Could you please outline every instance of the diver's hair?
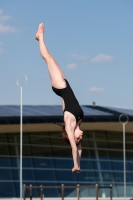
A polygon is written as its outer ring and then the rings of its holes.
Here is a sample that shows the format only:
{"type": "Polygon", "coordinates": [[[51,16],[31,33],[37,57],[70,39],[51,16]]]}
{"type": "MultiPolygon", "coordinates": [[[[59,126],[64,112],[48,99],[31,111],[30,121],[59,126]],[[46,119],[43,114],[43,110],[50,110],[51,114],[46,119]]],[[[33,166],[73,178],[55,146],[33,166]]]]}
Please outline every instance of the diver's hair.
{"type": "Polygon", "coordinates": [[[70,141],[69,141],[67,133],[65,129],[65,125],[64,124],[56,123],[54,123],[60,126],[62,130],[61,135],[63,139],[66,143],[70,144],[70,141]]]}

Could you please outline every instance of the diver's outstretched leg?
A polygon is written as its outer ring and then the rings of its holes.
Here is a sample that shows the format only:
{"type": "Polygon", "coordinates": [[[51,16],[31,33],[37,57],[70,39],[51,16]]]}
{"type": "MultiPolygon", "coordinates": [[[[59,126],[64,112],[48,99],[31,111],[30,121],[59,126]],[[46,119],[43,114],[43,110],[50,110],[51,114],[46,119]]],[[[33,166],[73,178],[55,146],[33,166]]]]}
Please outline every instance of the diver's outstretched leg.
{"type": "Polygon", "coordinates": [[[51,79],[51,83],[53,87],[58,88],[62,88],[66,87],[65,76],[57,63],[53,57],[52,57],[47,48],[44,41],[44,25],[45,24],[41,23],[38,28],[38,30],[36,34],[35,39],[39,41],[40,52],[47,65],[49,73],[51,79]]]}

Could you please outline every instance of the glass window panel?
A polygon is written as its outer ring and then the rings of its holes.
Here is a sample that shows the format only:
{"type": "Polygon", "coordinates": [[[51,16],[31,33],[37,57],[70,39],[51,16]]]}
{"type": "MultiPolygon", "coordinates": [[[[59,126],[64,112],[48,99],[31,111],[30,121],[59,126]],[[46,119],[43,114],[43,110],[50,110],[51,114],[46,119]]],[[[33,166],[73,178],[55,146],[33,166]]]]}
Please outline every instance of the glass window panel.
{"type": "MultiPolygon", "coordinates": [[[[126,132],[126,142],[130,142],[128,143],[132,142],[133,144],[133,134],[131,133],[126,132]]],[[[132,147],[132,149],[133,149],[133,148],[132,147]]]]}
{"type": "MultiPolygon", "coordinates": [[[[123,197],[124,195],[124,188],[123,183],[121,184],[117,183],[116,186],[118,196],[117,194],[118,197],[123,197]]],[[[133,196],[132,193],[133,195],[132,191],[133,193],[132,187],[133,189],[132,183],[128,183],[126,186],[126,196],[131,197],[133,196]]]]}
{"type": "Polygon", "coordinates": [[[96,141],[96,147],[99,148],[103,148],[107,149],[107,141],[96,141]]]}
{"type": "Polygon", "coordinates": [[[116,183],[117,182],[123,182],[124,181],[123,176],[123,172],[115,172],[114,170],[114,175],[116,183]]]}
{"type": "Polygon", "coordinates": [[[54,168],[54,165],[53,160],[54,159],[45,157],[43,158],[32,158],[33,162],[34,168],[44,168],[42,169],[49,168],[54,168]]]}
{"type": "Polygon", "coordinates": [[[68,148],[70,148],[70,145],[66,142],[64,140],[61,136],[59,137],[54,137],[50,136],[52,137],[51,141],[51,145],[54,146],[59,146],[63,147],[61,146],[68,148]]]}
{"type": "Polygon", "coordinates": [[[99,150],[98,148],[98,155],[100,159],[109,159],[110,157],[109,158],[109,153],[108,149],[103,150],[99,150]]]}
{"type": "MultiPolygon", "coordinates": [[[[105,196],[105,198],[109,198],[110,200],[110,183],[104,183],[104,186],[109,188],[101,188],[99,192],[100,192],[100,196],[103,197],[105,196]]],[[[115,191],[114,184],[113,185],[112,193],[115,191]]],[[[116,195],[113,194],[112,196],[114,197],[116,195]]]]}
{"type": "Polygon", "coordinates": [[[112,161],[112,166],[113,170],[123,170],[123,162],[118,161],[120,162],[114,161],[112,161]]]}
{"type": "Polygon", "coordinates": [[[90,158],[95,159],[95,150],[91,149],[85,149],[83,145],[82,146],[82,158],[87,158],[85,159],[90,158]]]}
{"type": "Polygon", "coordinates": [[[30,142],[33,146],[33,144],[42,145],[42,146],[45,145],[50,145],[49,135],[46,131],[45,133],[30,133],[29,136],[30,142]]]}
{"type": "Polygon", "coordinates": [[[131,182],[129,185],[129,182],[126,186],[126,196],[131,197],[133,197],[133,184],[131,182]]]}
{"type": "MultiPolygon", "coordinates": [[[[96,195],[95,192],[95,187],[94,189],[90,188],[92,189],[88,188],[90,189],[86,188],[88,189],[84,188],[81,188],[80,191],[80,195],[81,199],[83,197],[93,197],[93,194],[95,196],[96,195]]],[[[77,196],[77,192],[76,189],[65,189],[66,193],[65,191],[65,197],[69,197],[68,198],[72,197],[76,197],[77,196]]],[[[82,183],[84,182],[80,183],[80,185],[85,186],[85,185],[88,186],[90,185],[91,186],[95,184],[92,182],[90,183],[86,182],[82,183]]],[[[75,183],[71,183],[72,187],[73,186],[77,185],[75,183]]],[[[67,185],[69,186],[71,184],[67,183],[64,185],[68,186],[67,185]]]]}
{"type": "MultiPolygon", "coordinates": [[[[53,189],[55,188],[45,188],[47,189],[43,189],[43,193],[45,197],[61,197],[61,189],[59,188],[53,189]]],[[[44,182],[46,181],[42,182],[39,182],[38,180],[37,185],[41,186],[39,185],[50,186],[57,186],[57,184],[57,182],[53,183],[55,182],[48,183],[50,182],[44,182]]],[[[38,191],[38,194],[40,194],[40,191],[38,191]]],[[[58,184],[60,187],[61,185],[62,184],[58,184]]],[[[40,197],[40,196],[41,195],[37,196],[40,197]]]]}
{"type": "Polygon", "coordinates": [[[20,165],[20,158],[18,157],[10,157],[12,167],[19,167],[20,165]]]}
{"type": "Polygon", "coordinates": [[[114,150],[111,151],[109,150],[110,159],[115,160],[122,160],[123,158],[123,151],[115,151],[117,150],[113,151],[114,150]]]}
{"type": "Polygon", "coordinates": [[[81,188],[80,191],[80,196],[81,198],[86,197],[86,198],[90,197],[93,198],[91,197],[96,197],[96,193],[95,188],[81,188]]]}
{"type": "Polygon", "coordinates": [[[128,162],[129,170],[133,171],[133,162],[128,162]]]}
{"type": "Polygon", "coordinates": [[[123,143],[117,142],[109,142],[108,140],[108,148],[111,149],[116,149],[123,150],[123,143]]]}
{"type": "MultiPolygon", "coordinates": [[[[19,175],[20,171],[19,167],[18,169],[13,169],[7,168],[9,169],[0,169],[1,170],[0,179],[1,180],[19,180],[19,175]]],[[[34,169],[27,169],[23,168],[23,178],[24,182],[26,180],[35,180],[35,176],[34,169]]]]}
{"type": "Polygon", "coordinates": [[[60,147],[54,147],[53,145],[52,150],[52,155],[56,157],[65,157],[72,156],[71,147],[67,148],[63,147],[64,146],[60,147]]]}
{"type": "Polygon", "coordinates": [[[100,166],[101,170],[112,170],[111,162],[109,160],[107,161],[100,161],[100,166]]]}
{"type": "MultiPolygon", "coordinates": [[[[14,181],[14,184],[16,196],[12,196],[18,198],[20,197],[20,181],[18,180],[19,181],[14,181]]],[[[23,184],[24,184],[24,183],[23,182],[23,184]]]]}
{"type": "MultiPolygon", "coordinates": [[[[31,149],[32,149],[30,145],[23,145],[23,156],[32,156],[32,154],[31,149]]],[[[36,149],[38,148],[34,147],[32,148],[36,148],[36,149]]],[[[19,147],[19,149],[20,149],[20,148],[19,147]]]]}
{"type": "MultiPolygon", "coordinates": [[[[101,180],[100,177],[100,175],[101,171],[99,174],[99,171],[94,171],[96,179],[97,184],[99,184],[101,180]]],[[[94,183],[95,185],[95,182],[94,183]]]]}
{"type": "Polygon", "coordinates": [[[10,158],[8,158],[0,157],[0,167],[11,167],[11,165],[10,158]]]}
{"type": "MultiPolygon", "coordinates": [[[[30,133],[26,134],[28,133],[24,133],[23,136],[23,144],[31,144],[30,139],[30,133]]],[[[20,137],[18,137],[18,143],[20,143],[20,137]]]]}
{"type": "Polygon", "coordinates": [[[88,142],[88,147],[90,148],[94,148],[95,147],[94,144],[95,141],[91,140],[89,141],[88,142]]]}
{"type": "Polygon", "coordinates": [[[69,147],[70,145],[66,143],[63,139],[61,135],[61,133],[62,129],[60,132],[55,132],[54,134],[51,132],[49,132],[51,144],[54,145],[58,146],[62,146],[69,147]]]}
{"type": "MultiPolygon", "coordinates": [[[[18,145],[20,144],[20,133],[13,133],[15,134],[11,133],[9,134],[8,135],[8,142],[10,143],[14,143],[18,145]]],[[[24,132],[23,135],[24,137],[24,132]]]]}
{"type": "Polygon", "coordinates": [[[129,165],[126,160],[126,171],[129,171],[130,170],[129,165]]]}
{"type": "Polygon", "coordinates": [[[8,145],[3,143],[4,144],[0,144],[0,155],[4,156],[9,155],[11,155],[9,153],[9,149],[8,145]]]}
{"type": "Polygon", "coordinates": [[[129,151],[126,151],[126,159],[131,160],[129,161],[133,161],[133,152],[129,151]]]}
{"type": "Polygon", "coordinates": [[[10,168],[6,168],[8,169],[4,168],[5,169],[1,168],[0,171],[0,180],[13,180],[12,169],[10,168]]]}
{"type": "Polygon", "coordinates": [[[28,157],[29,158],[23,158],[22,162],[23,166],[23,168],[33,168],[34,167],[33,164],[32,158],[28,157]]]}
{"type": "MultiPolygon", "coordinates": [[[[76,189],[71,189],[65,188],[64,192],[64,196],[68,198],[72,197],[70,198],[72,198],[76,196],[77,194],[77,193],[76,189]]],[[[75,184],[71,184],[71,186],[75,186],[75,184]]]]}
{"type": "Polygon", "coordinates": [[[70,169],[71,170],[73,166],[73,161],[71,156],[71,158],[63,159],[63,156],[62,159],[54,158],[54,163],[56,168],[65,169],[70,169]]]}
{"type": "Polygon", "coordinates": [[[78,184],[83,185],[91,185],[91,186],[96,184],[97,183],[95,182],[100,183],[99,172],[94,170],[91,170],[87,171],[83,170],[82,173],[77,174],[79,178],[78,179],[78,184]],[[83,177],[82,175],[83,173],[83,177]]]}
{"type": "MultiPolygon", "coordinates": [[[[113,170],[119,170],[123,171],[124,167],[123,169],[124,165],[123,160],[122,162],[118,161],[120,162],[114,161],[112,161],[112,166],[113,170]]],[[[126,170],[129,171],[130,170],[129,165],[126,161],[126,170]]]]}
{"type": "Polygon", "coordinates": [[[60,170],[56,170],[57,180],[64,182],[65,181],[69,181],[70,186],[71,185],[71,181],[76,181],[76,174],[71,172],[71,168],[69,169],[64,170],[66,171],[62,170],[64,171],[60,170]]]}
{"type": "Polygon", "coordinates": [[[24,169],[23,167],[23,181],[29,180],[32,181],[30,180],[35,180],[35,176],[34,171],[33,169],[24,169]]]}
{"type": "Polygon", "coordinates": [[[82,171],[82,173],[77,174],[77,180],[79,181],[83,181],[85,183],[86,182],[90,182],[91,180],[91,182],[96,180],[96,172],[95,174],[94,170],[89,171],[91,170],[87,171],[82,171]]]}
{"type": "MultiPolygon", "coordinates": [[[[58,197],[56,198],[61,197],[61,189],[55,188],[50,189],[52,188],[46,188],[48,189],[43,189],[43,193],[46,198],[50,198],[51,196],[51,198],[54,197],[52,198],[58,197]]],[[[40,192],[41,191],[37,192],[40,193],[40,192]]],[[[40,197],[40,196],[41,195],[37,196],[40,197]]],[[[48,185],[48,184],[47,183],[47,185],[48,185]]],[[[44,197],[44,199],[45,199],[45,198],[44,197]]]]}
{"type": "Polygon", "coordinates": [[[7,143],[8,142],[7,138],[7,134],[0,134],[0,145],[4,143],[7,143]]]}
{"type": "Polygon", "coordinates": [[[118,182],[116,185],[118,197],[123,197],[124,195],[124,186],[123,185],[119,185],[118,182]]]}
{"type": "Polygon", "coordinates": [[[96,170],[100,170],[99,165],[100,167],[99,163],[99,160],[93,160],[93,168],[96,170]]]}
{"type": "Polygon", "coordinates": [[[17,149],[16,145],[12,144],[8,144],[9,148],[9,152],[11,156],[16,156],[17,155],[17,151],[16,147],[17,149]]]}
{"type": "Polygon", "coordinates": [[[106,132],[100,131],[97,131],[93,132],[89,132],[89,136],[91,139],[98,140],[106,140],[106,132]]]}
{"type": "Polygon", "coordinates": [[[48,181],[50,181],[51,182],[56,180],[55,172],[53,168],[53,170],[43,169],[44,170],[39,169],[41,170],[36,169],[34,170],[35,174],[36,180],[40,180],[45,181],[43,180],[48,181]]]}
{"type": "Polygon", "coordinates": [[[81,168],[84,169],[90,170],[93,169],[97,169],[95,168],[94,167],[94,162],[96,162],[90,159],[82,159],[81,157],[81,168]]]}
{"type": "Polygon", "coordinates": [[[14,182],[10,182],[6,181],[8,182],[0,182],[0,197],[3,198],[9,198],[16,197],[16,193],[14,185],[14,182]]]}
{"type": "Polygon", "coordinates": [[[120,142],[122,143],[123,141],[123,134],[119,132],[107,132],[107,138],[108,142],[117,142],[115,141],[120,142]]]}
{"type": "Polygon", "coordinates": [[[132,182],[133,184],[133,172],[127,172],[126,175],[126,180],[127,184],[128,182],[132,182]]]}
{"type": "Polygon", "coordinates": [[[82,143],[82,147],[89,147],[89,140],[88,135],[88,131],[83,131],[83,136],[82,143]]]}
{"type": "MultiPolygon", "coordinates": [[[[128,143],[130,142],[126,143],[126,150],[131,150],[133,154],[133,143],[128,143]]],[[[133,138],[132,137],[132,139],[133,139],[133,138]]]]}
{"type": "MultiPolygon", "coordinates": [[[[20,168],[16,168],[12,169],[13,177],[13,181],[14,179],[16,183],[17,180],[19,183],[20,179],[20,168]]],[[[23,171],[22,172],[23,174],[23,171]]]]}
{"type": "Polygon", "coordinates": [[[102,171],[102,177],[103,183],[107,182],[111,183],[114,179],[114,177],[113,172],[104,171],[103,173],[102,171]]]}
{"type": "Polygon", "coordinates": [[[44,146],[46,145],[42,146],[31,146],[31,152],[32,156],[42,156],[43,158],[43,156],[47,157],[52,156],[51,153],[51,147],[49,146],[44,146]]]}

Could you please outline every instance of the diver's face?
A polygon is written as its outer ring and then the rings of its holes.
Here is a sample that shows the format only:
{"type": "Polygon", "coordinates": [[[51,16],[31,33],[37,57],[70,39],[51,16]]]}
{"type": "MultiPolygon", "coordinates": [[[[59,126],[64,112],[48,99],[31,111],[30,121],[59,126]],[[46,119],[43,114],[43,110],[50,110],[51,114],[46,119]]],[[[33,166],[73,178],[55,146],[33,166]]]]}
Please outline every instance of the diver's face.
{"type": "Polygon", "coordinates": [[[79,124],[77,124],[75,130],[74,134],[75,142],[78,143],[82,140],[83,135],[83,131],[80,130],[79,124]]]}

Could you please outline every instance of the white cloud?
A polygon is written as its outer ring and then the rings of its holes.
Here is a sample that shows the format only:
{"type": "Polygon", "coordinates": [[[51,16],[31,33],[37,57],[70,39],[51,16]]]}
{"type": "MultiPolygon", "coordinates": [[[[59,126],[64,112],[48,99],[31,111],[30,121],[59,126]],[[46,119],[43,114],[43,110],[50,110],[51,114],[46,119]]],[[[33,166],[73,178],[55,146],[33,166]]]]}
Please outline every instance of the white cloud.
{"type": "Polygon", "coordinates": [[[91,63],[97,63],[104,62],[108,62],[112,60],[113,60],[113,56],[108,55],[104,54],[100,54],[90,60],[91,63]]]}
{"type": "Polygon", "coordinates": [[[86,60],[91,56],[87,55],[83,55],[73,54],[70,56],[73,58],[75,58],[79,60],[86,60]]]}
{"type": "Polygon", "coordinates": [[[14,32],[16,32],[15,28],[11,27],[13,26],[3,24],[3,20],[4,21],[11,19],[12,17],[8,15],[4,15],[2,10],[0,8],[0,33],[14,32]]]}
{"type": "Polygon", "coordinates": [[[0,55],[2,52],[2,47],[1,49],[2,42],[0,42],[0,55]]]}
{"type": "Polygon", "coordinates": [[[0,24],[0,33],[14,32],[16,32],[16,30],[12,27],[8,25],[6,25],[0,24]]]}
{"type": "Polygon", "coordinates": [[[0,21],[3,21],[8,20],[12,18],[10,15],[3,15],[3,12],[0,8],[0,21]]]}
{"type": "Polygon", "coordinates": [[[68,64],[67,68],[70,69],[76,69],[77,68],[77,64],[73,63],[69,64],[68,64]]]}
{"type": "Polygon", "coordinates": [[[4,13],[3,12],[0,8],[0,14],[4,13]]]}
{"type": "Polygon", "coordinates": [[[0,14],[0,21],[3,21],[11,19],[12,17],[8,15],[5,15],[1,16],[0,14]]]}
{"type": "Polygon", "coordinates": [[[105,91],[104,88],[97,87],[93,87],[89,89],[89,92],[99,92],[100,93],[105,91]]]}

